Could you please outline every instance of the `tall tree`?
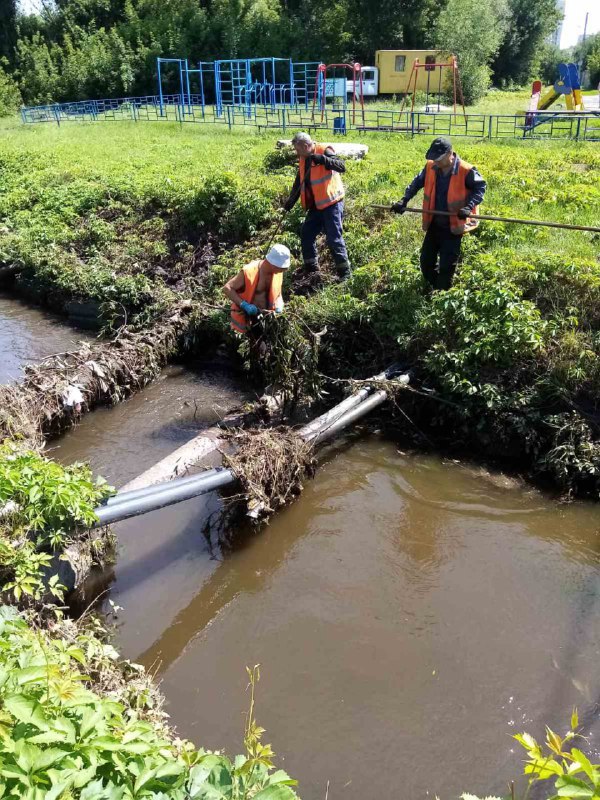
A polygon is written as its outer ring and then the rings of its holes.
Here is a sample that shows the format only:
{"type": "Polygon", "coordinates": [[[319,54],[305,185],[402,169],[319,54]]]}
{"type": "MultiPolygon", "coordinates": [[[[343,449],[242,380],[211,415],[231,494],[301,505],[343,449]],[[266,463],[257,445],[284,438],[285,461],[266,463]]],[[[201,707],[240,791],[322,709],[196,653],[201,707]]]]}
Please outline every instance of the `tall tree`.
{"type": "Polygon", "coordinates": [[[503,0],[450,0],[438,17],[435,33],[436,43],[439,49],[457,56],[465,100],[469,104],[474,103],[484,95],[491,82],[491,63],[498,51],[505,31],[506,7],[503,0]]]}
{"type": "Polygon", "coordinates": [[[498,85],[524,84],[537,75],[544,53],[544,40],[554,31],[563,14],[556,9],[556,0],[507,0],[508,4],[505,33],[492,67],[495,81],[498,85]]]}
{"type": "Polygon", "coordinates": [[[0,0],[0,58],[5,58],[10,65],[14,64],[14,60],[17,37],[17,0],[0,0]]]}

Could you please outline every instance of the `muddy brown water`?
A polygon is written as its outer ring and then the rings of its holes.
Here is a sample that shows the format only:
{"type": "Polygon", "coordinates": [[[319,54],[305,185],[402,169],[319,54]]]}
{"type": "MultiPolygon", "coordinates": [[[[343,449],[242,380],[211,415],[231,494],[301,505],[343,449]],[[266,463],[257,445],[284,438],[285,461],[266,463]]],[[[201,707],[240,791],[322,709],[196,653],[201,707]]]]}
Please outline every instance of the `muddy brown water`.
{"type": "MultiPolygon", "coordinates": [[[[221,497],[213,494],[115,526],[120,548],[108,597],[123,608],[116,617],[117,642],[124,655],[156,669],[177,731],[202,746],[240,752],[247,699],[245,666],[262,664],[256,714],[283,767],[300,780],[301,797],[316,798],[334,798],[458,796],[462,791],[505,794],[507,781],[519,775],[522,755],[510,735],[523,729],[540,736],[546,723],[564,731],[573,705],[579,709],[591,751],[597,755],[600,690],[600,507],[589,504],[560,505],[534,489],[483,469],[430,456],[400,453],[396,445],[373,436],[335,444],[326,453],[323,465],[300,499],[259,531],[233,530],[226,547],[206,525],[221,511],[221,497]]],[[[225,375],[171,369],[157,382],[122,405],[92,414],[58,443],[53,454],[65,461],[86,458],[118,486],[148,467],[240,399],[240,388],[225,375]]]]}
{"type": "Polygon", "coordinates": [[[510,735],[523,729],[539,735],[545,723],[564,729],[573,706],[578,706],[593,748],[600,687],[598,664],[600,633],[600,510],[592,505],[561,506],[534,490],[476,468],[430,456],[401,454],[392,443],[374,437],[331,448],[325,463],[299,500],[256,534],[238,530],[237,547],[220,549],[202,530],[209,514],[220,507],[215,495],[120,525],[121,553],[110,598],[123,607],[117,619],[118,641],[124,654],[158,671],[172,719],[181,734],[204,746],[240,752],[247,702],[245,666],[261,663],[257,715],[283,766],[300,780],[303,798],[324,797],[329,780],[329,797],[458,797],[461,791],[505,793],[506,781],[519,775],[521,755],[510,735]]]}
{"type": "Polygon", "coordinates": [[[89,334],[67,326],[58,318],[39,310],[8,296],[0,294],[0,384],[5,384],[22,378],[22,368],[28,364],[35,363],[53,354],[79,348],[80,341],[92,339],[89,334]]]}

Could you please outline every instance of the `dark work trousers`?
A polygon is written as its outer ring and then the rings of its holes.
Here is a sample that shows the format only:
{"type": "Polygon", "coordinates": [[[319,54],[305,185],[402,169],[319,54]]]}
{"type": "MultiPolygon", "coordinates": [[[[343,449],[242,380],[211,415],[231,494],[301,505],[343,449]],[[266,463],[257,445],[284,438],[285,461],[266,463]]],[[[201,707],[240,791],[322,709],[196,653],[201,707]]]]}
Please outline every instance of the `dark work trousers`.
{"type": "Polygon", "coordinates": [[[426,281],[435,289],[447,290],[451,287],[453,278],[460,256],[462,236],[453,234],[448,228],[444,228],[432,223],[426,233],[421,250],[420,259],[421,270],[426,281]],[[439,270],[437,267],[438,257],[439,255],[439,270]]]}
{"type": "Polygon", "coordinates": [[[321,232],[325,233],[326,241],[336,264],[344,264],[348,262],[347,251],[343,236],[343,224],[344,202],[340,201],[322,210],[309,209],[301,229],[301,245],[304,264],[316,266],[318,257],[316,245],[316,238],[321,232]]]}

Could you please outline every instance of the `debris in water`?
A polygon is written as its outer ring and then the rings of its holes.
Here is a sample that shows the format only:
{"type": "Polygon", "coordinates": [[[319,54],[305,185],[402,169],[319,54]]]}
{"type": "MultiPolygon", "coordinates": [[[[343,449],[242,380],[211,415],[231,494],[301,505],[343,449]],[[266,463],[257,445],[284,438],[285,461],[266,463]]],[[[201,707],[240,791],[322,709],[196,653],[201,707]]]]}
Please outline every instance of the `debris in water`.
{"type": "Polygon", "coordinates": [[[223,436],[234,448],[236,454],[223,453],[224,463],[233,471],[243,487],[248,515],[254,519],[265,518],[289,502],[291,498],[298,496],[303,488],[302,480],[306,474],[312,474],[314,467],[311,445],[300,438],[294,431],[284,427],[253,430],[236,429],[224,432],[223,436]]]}

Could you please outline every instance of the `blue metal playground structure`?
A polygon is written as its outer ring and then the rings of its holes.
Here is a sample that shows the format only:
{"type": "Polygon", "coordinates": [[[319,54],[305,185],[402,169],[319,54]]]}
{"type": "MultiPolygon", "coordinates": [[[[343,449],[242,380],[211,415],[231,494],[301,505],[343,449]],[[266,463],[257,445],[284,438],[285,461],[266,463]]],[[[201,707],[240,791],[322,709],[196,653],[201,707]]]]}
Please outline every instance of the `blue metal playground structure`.
{"type": "Polygon", "coordinates": [[[198,62],[196,66],[190,66],[188,59],[158,57],[157,62],[157,84],[160,115],[165,116],[165,107],[176,104],[182,107],[182,113],[190,115],[200,110],[204,116],[207,106],[212,106],[217,117],[222,117],[227,107],[244,110],[249,119],[256,105],[272,109],[285,108],[298,110],[301,106],[307,111],[312,100],[313,87],[318,83],[320,96],[324,91],[324,82],[319,80],[319,62],[294,62],[290,59],[274,58],[236,59],[217,60],[213,62],[198,62]],[[164,92],[167,65],[174,65],[175,73],[169,76],[173,88],[177,87],[177,92],[164,92]]]}
{"type": "Polygon", "coordinates": [[[449,135],[491,139],[514,138],[565,139],[600,141],[600,110],[569,110],[562,112],[549,112],[538,108],[519,115],[495,114],[460,114],[450,111],[437,112],[382,108],[372,105],[364,106],[361,99],[355,110],[358,65],[326,65],[319,62],[300,62],[279,58],[227,59],[192,64],[185,58],[157,58],[157,94],[144,96],[85,100],[21,108],[23,123],[53,122],[59,125],[66,121],[90,122],[101,120],[160,121],[184,123],[206,123],[231,129],[242,126],[262,130],[305,130],[344,135],[350,131],[399,133],[430,136],[449,135]],[[352,100],[352,108],[348,102],[348,91],[352,100]]]}

